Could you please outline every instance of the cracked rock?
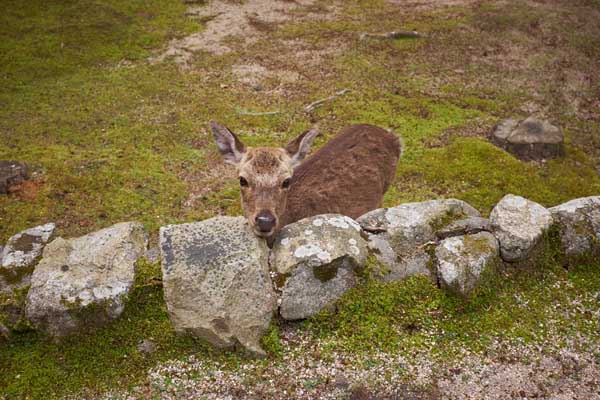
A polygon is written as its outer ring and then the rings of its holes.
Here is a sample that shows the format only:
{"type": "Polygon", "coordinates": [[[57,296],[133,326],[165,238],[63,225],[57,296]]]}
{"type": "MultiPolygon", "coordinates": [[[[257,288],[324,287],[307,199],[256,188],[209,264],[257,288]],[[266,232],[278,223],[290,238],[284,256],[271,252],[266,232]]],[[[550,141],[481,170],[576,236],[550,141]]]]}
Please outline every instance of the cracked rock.
{"type": "Polygon", "coordinates": [[[490,224],[492,229],[500,244],[501,255],[504,260],[508,262],[518,262],[528,259],[540,242],[544,234],[549,228],[552,223],[552,217],[550,211],[539,204],[519,196],[508,194],[495,206],[490,215],[490,224]]]}
{"type": "Polygon", "coordinates": [[[500,262],[498,241],[491,233],[481,232],[476,234],[452,237],[443,240],[437,247],[435,251],[439,281],[442,287],[457,294],[468,296],[480,283],[500,262]]]}
{"type": "Polygon", "coordinates": [[[546,121],[540,120],[533,117],[530,117],[524,120],[520,121],[509,119],[503,121],[496,126],[492,134],[492,142],[518,158],[525,161],[550,159],[559,157],[564,154],[564,138],[560,129],[546,121]]]}
{"type": "Polygon", "coordinates": [[[328,307],[348,290],[356,285],[355,269],[364,267],[367,256],[367,245],[361,234],[361,229],[358,223],[349,217],[335,214],[325,214],[303,219],[287,226],[281,230],[274,243],[270,259],[271,267],[275,275],[275,284],[281,292],[280,314],[284,319],[295,320],[309,317],[328,307]]]}
{"type": "Polygon", "coordinates": [[[10,292],[16,289],[29,285],[33,267],[39,256],[41,256],[43,248],[53,236],[55,229],[55,223],[49,223],[44,225],[39,226],[25,230],[11,237],[4,248],[0,251],[0,292],[10,292]]]}
{"type": "Polygon", "coordinates": [[[435,280],[435,271],[432,270],[433,260],[428,250],[428,246],[435,243],[437,239],[436,232],[450,223],[468,217],[479,217],[479,212],[464,201],[453,199],[435,200],[416,203],[407,203],[391,208],[373,210],[357,219],[364,230],[368,232],[368,246],[378,259],[388,270],[383,277],[384,281],[398,281],[417,274],[427,276],[435,280]]]}
{"type": "Polygon", "coordinates": [[[207,341],[216,347],[233,349],[239,344],[254,355],[261,356],[266,355],[260,344],[261,337],[266,333],[276,308],[276,296],[269,276],[268,257],[268,248],[265,241],[255,236],[244,217],[216,217],[200,222],[168,226],[160,228],[159,239],[162,263],[164,294],[171,323],[177,332],[189,334],[207,341]]]}
{"type": "Polygon", "coordinates": [[[53,336],[58,337],[103,325],[119,317],[124,309],[126,298],[134,282],[134,264],[138,258],[142,256],[147,246],[147,234],[142,225],[135,222],[124,222],[81,237],[70,239],[57,238],[45,247],[42,258],[31,278],[31,286],[27,295],[26,316],[33,325],[53,336]]]}
{"type": "Polygon", "coordinates": [[[569,257],[596,256],[600,255],[600,196],[595,196],[583,198],[575,199],[555,207],[549,209],[559,230],[562,251],[569,257]]]}

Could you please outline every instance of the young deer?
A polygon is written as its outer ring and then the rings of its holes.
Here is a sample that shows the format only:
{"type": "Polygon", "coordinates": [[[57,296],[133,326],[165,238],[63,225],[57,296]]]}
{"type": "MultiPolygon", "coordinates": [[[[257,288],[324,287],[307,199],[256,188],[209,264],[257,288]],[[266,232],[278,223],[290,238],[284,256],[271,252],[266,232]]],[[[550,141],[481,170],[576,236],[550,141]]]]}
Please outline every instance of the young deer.
{"type": "Polygon", "coordinates": [[[210,126],[218,148],[225,162],[235,165],[238,171],[244,213],[257,236],[273,240],[274,236],[283,226],[309,216],[328,213],[338,213],[354,218],[381,206],[382,198],[394,177],[401,151],[400,138],[381,128],[370,125],[354,125],[346,128],[303,163],[317,132],[315,128],[303,133],[283,148],[257,147],[246,147],[235,134],[225,127],[211,121],[210,126]]]}

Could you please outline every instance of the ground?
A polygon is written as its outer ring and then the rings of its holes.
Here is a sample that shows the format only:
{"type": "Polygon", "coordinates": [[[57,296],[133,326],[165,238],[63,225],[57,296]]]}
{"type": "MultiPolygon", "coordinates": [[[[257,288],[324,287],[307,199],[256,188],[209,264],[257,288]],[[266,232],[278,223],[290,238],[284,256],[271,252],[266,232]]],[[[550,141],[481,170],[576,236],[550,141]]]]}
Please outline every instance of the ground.
{"type": "MultiPolygon", "coordinates": [[[[403,202],[454,197],[467,201],[485,214],[507,193],[519,194],[547,206],[600,192],[600,3],[596,0],[435,1],[355,0],[325,4],[314,1],[221,1],[184,3],[177,0],[22,2],[4,1],[0,27],[0,159],[24,160],[34,168],[33,180],[0,197],[0,244],[22,229],[51,221],[57,223],[60,236],[77,236],[124,220],[141,220],[154,236],[161,225],[197,220],[220,214],[241,213],[234,172],[221,163],[206,126],[212,118],[234,129],[250,145],[280,145],[315,124],[319,127],[318,147],[347,124],[365,122],[385,127],[404,137],[405,153],[385,202],[387,206],[403,202]],[[523,163],[487,142],[489,131],[502,117],[543,116],[564,129],[567,154],[561,159],[540,163],[523,163]],[[418,39],[361,39],[361,33],[383,33],[398,30],[416,30],[424,36],[418,39]],[[344,89],[350,92],[307,113],[305,106],[344,89]]],[[[475,301],[464,304],[420,279],[380,287],[371,282],[347,295],[338,306],[338,313],[273,329],[265,340],[271,354],[267,360],[251,361],[238,354],[222,354],[172,332],[164,309],[158,266],[140,261],[138,282],[123,319],[96,334],[72,338],[64,344],[51,343],[26,330],[0,349],[0,393],[7,398],[96,397],[187,398],[194,393],[208,398],[283,397],[283,389],[299,398],[526,398],[592,398],[600,392],[599,267],[594,262],[564,271],[551,257],[535,271],[506,271],[504,278],[475,301]],[[136,346],[149,337],[157,345],[153,354],[140,353],[136,346]]]]}

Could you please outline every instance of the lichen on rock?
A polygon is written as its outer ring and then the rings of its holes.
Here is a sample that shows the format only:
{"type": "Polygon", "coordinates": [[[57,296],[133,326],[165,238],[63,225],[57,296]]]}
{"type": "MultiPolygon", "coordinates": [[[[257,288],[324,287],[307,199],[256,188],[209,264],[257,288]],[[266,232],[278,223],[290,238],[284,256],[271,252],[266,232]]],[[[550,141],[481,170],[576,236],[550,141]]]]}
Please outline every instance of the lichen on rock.
{"type": "Polygon", "coordinates": [[[549,210],[559,231],[561,250],[568,258],[577,258],[589,256],[593,257],[600,255],[600,196],[592,196],[583,198],[575,199],[555,207],[550,208],[549,210]]]}
{"type": "Polygon", "coordinates": [[[544,233],[548,231],[553,221],[551,213],[545,208],[539,204],[519,196],[508,194],[495,206],[490,215],[490,222],[491,228],[495,235],[498,239],[500,244],[501,255],[504,260],[510,262],[517,262],[526,260],[532,255],[534,251],[540,243],[544,233]]]}
{"type": "Polygon", "coordinates": [[[55,229],[55,223],[48,223],[48,224],[37,226],[18,233],[10,238],[0,253],[0,292],[10,292],[17,288],[29,285],[34,266],[37,260],[41,255],[45,245],[52,239],[55,229]]]}
{"type": "Polygon", "coordinates": [[[270,263],[280,295],[280,313],[283,318],[292,320],[306,318],[315,314],[329,306],[345,292],[356,285],[356,271],[364,266],[367,258],[367,242],[362,238],[360,225],[350,217],[334,214],[324,214],[304,219],[284,227],[275,240],[270,257],[270,263]]]}
{"type": "Polygon", "coordinates": [[[276,298],[268,271],[268,249],[265,241],[255,236],[244,217],[216,217],[201,222],[167,226],[160,229],[159,240],[162,262],[164,293],[170,319],[176,331],[203,339],[217,347],[233,349],[238,343],[254,355],[264,356],[266,352],[261,348],[260,340],[267,331],[276,307],[276,298]]]}
{"type": "Polygon", "coordinates": [[[370,249],[381,263],[388,267],[389,271],[382,279],[386,281],[398,281],[413,275],[425,275],[435,280],[435,273],[431,267],[433,261],[427,248],[429,244],[437,241],[436,232],[454,221],[470,217],[476,217],[480,215],[478,211],[464,201],[452,199],[401,204],[395,207],[374,210],[358,218],[358,221],[364,230],[368,232],[368,244],[370,249]]]}
{"type": "Polygon", "coordinates": [[[134,282],[134,265],[137,259],[143,255],[147,246],[148,238],[143,226],[135,222],[124,222],[84,236],[72,239],[57,238],[44,248],[43,257],[31,277],[31,287],[27,295],[26,316],[35,327],[44,331],[52,336],[59,337],[78,331],[91,329],[105,324],[119,317],[123,311],[128,294],[134,282]]]}
{"type": "Polygon", "coordinates": [[[463,296],[468,296],[480,285],[482,278],[489,274],[500,262],[498,241],[491,233],[481,232],[476,234],[452,237],[443,240],[437,247],[435,251],[439,281],[442,287],[450,291],[463,296]]]}

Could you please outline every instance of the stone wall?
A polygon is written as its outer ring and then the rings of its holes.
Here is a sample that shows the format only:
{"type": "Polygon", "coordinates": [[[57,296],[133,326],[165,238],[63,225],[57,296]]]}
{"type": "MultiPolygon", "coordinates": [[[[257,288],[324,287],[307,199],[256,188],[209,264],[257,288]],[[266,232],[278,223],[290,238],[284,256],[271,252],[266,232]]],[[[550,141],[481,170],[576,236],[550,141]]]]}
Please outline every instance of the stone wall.
{"type": "MultiPolygon", "coordinates": [[[[375,260],[381,272],[372,278],[388,282],[398,281],[417,274],[427,276],[440,287],[468,300],[483,281],[508,264],[518,268],[536,265],[535,261],[545,250],[551,232],[565,265],[600,255],[600,196],[577,199],[549,209],[527,199],[509,194],[496,205],[487,219],[465,201],[451,199],[402,204],[391,208],[374,210],[355,220],[345,216],[332,214],[310,217],[287,226],[280,232],[271,249],[254,235],[243,217],[217,217],[194,223],[167,226],[160,229],[159,244],[165,299],[171,321],[176,331],[196,336],[220,348],[242,348],[258,356],[265,355],[259,341],[277,314],[285,320],[304,319],[333,306],[336,300],[360,281],[369,260],[375,260]]],[[[88,330],[108,323],[121,315],[134,280],[134,262],[147,253],[148,235],[139,223],[128,221],[79,238],[52,240],[55,224],[48,224],[17,233],[0,251],[0,334],[8,336],[13,328],[24,322],[55,337],[88,330]]]]}

